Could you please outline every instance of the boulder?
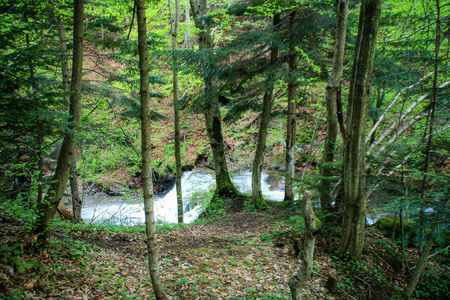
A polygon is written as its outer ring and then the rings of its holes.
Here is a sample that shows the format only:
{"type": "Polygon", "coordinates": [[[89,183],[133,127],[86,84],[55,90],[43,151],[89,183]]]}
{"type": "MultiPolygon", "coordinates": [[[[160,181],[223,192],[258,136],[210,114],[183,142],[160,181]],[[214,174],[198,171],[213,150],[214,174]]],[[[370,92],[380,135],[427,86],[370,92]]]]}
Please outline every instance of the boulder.
{"type": "Polygon", "coordinates": [[[126,186],[120,183],[116,182],[98,182],[94,185],[96,185],[97,189],[111,196],[122,196],[126,194],[128,190],[126,186]]]}

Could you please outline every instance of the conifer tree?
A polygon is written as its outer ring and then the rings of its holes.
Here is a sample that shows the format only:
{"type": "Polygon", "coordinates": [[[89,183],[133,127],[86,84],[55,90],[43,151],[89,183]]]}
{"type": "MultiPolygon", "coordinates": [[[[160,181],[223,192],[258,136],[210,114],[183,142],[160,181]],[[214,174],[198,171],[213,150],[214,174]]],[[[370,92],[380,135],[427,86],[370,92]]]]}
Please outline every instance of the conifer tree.
{"type": "MultiPolygon", "coordinates": [[[[59,135],[65,130],[66,122],[64,115],[67,103],[61,102],[61,89],[53,84],[59,79],[52,70],[58,67],[58,59],[59,51],[54,47],[56,40],[53,14],[47,3],[31,3],[23,1],[2,1],[0,5],[1,30],[0,61],[0,144],[2,150],[0,156],[0,163],[7,168],[13,164],[19,152],[25,152],[28,157],[25,170],[31,175],[31,186],[37,186],[38,198],[42,195],[45,187],[43,183],[43,156],[49,149],[48,137],[59,135]]],[[[8,176],[16,176],[13,171],[2,176],[6,184],[12,179],[8,176]]],[[[27,206],[33,208],[36,202],[31,197],[27,206]]],[[[15,195],[9,193],[3,193],[7,197],[15,195]]]]}
{"type": "Polygon", "coordinates": [[[199,30],[199,50],[203,57],[202,62],[204,86],[203,105],[202,109],[205,117],[205,124],[209,142],[213,153],[216,182],[216,188],[215,195],[224,198],[228,198],[239,195],[231,180],[225,155],[226,154],[222,132],[222,124],[217,91],[217,76],[214,63],[215,62],[213,44],[211,33],[211,21],[207,14],[207,0],[190,0],[191,9],[195,22],[196,26],[199,30]]]}
{"type": "Polygon", "coordinates": [[[296,137],[296,126],[297,94],[298,80],[295,72],[297,68],[297,59],[295,30],[297,26],[297,21],[296,19],[297,13],[296,9],[290,13],[290,30],[289,51],[288,66],[290,73],[289,72],[288,93],[287,123],[286,136],[286,167],[285,192],[284,201],[291,202],[294,200],[293,180],[295,175],[295,156],[294,156],[296,137]]]}
{"type": "Polygon", "coordinates": [[[74,28],[73,33],[74,37],[72,75],[71,84],[70,89],[72,93],[70,97],[70,110],[69,127],[71,131],[65,135],[60,152],[57,165],[50,188],[42,202],[38,204],[38,216],[35,231],[38,236],[39,247],[46,247],[50,233],[50,227],[57,207],[64,193],[69,175],[70,166],[73,160],[77,139],[75,134],[80,124],[81,104],[81,92],[83,61],[83,32],[84,0],[74,0],[74,28]]]}
{"type": "MultiPolygon", "coordinates": [[[[252,169],[252,195],[255,208],[260,209],[267,207],[261,191],[261,175],[266,145],[266,140],[273,100],[273,92],[274,90],[276,77],[274,73],[269,73],[267,77],[266,86],[263,98],[263,110],[260,117],[261,119],[259,131],[256,151],[252,169]]],[[[274,42],[271,47],[270,62],[270,67],[274,69],[278,59],[278,50],[274,42]]],[[[280,14],[275,14],[273,18],[273,30],[277,31],[280,21],[280,14]]]]}

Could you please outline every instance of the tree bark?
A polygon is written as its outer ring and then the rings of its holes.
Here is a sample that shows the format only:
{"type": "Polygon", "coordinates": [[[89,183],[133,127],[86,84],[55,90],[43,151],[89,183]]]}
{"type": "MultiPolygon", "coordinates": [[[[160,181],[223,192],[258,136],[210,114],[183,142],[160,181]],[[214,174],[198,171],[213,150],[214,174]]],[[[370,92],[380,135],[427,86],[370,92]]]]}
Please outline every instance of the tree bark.
{"type": "MultiPolygon", "coordinates": [[[[226,154],[222,132],[220,110],[217,89],[217,75],[213,72],[214,67],[213,63],[210,65],[204,65],[204,107],[205,125],[214,160],[215,168],[216,186],[215,195],[221,198],[228,198],[238,196],[238,191],[234,186],[230,178],[225,154],[226,154]]],[[[213,62],[213,45],[210,24],[204,21],[207,14],[207,0],[190,0],[191,9],[193,16],[196,21],[196,26],[199,30],[199,50],[204,52],[204,55],[208,55],[211,57],[207,61],[213,62]]]]}
{"type": "Polygon", "coordinates": [[[72,78],[70,88],[71,93],[70,100],[70,109],[69,128],[71,132],[65,136],[60,152],[57,165],[50,188],[42,202],[38,204],[38,214],[35,231],[38,236],[38,246],[42,248],[46,247],[51,230],[50,226],[54,216],[57,207],[64,193],[68,181],[70,166],[74,156],[77,139],[75,134],[80,124],[81,102],[81,92],[83,59],[83,22],[84,0],[74,0],[74,38],[73,55],[72,78]]]}
{"type": "MultiPolygon", "coordinates": [[[[263,110],[261,114],[261,120],[255,155],[252,170],[252,197],[255,208],[260,209],[267,207],[267,205],[263,197],[261,187],[261,175],[265,151],[268,126],[270,121],[270,117],[272,105],[272,99],[275,82],[275,77],[271,69],[267,79],[266,90],[263,97],[263,110]]],[[[271,49],[270,64],[272,68],[277,64],[278,50],[273,44],[271,49]]],[[[274,30],[277,30],[277,27],[280,22],[280,15],[276,14],[273,18],[273,22],[274,30]]]]}
{"type": "MultiPolygon", "coordinates": [[[[377,97],[376,106],[376,113],[374,113],[372,117],[373,124],[373,128],[377,123],[379,117],[378,112],[381,108],[383,104],[383,101],[385,97],[386,86],[386,82],[383,82],[383,86],[379,88],[377,97]]],[[[370,145],[375,141],[376,135],[376,128],[375,130],[371,130],[371,134],[366,137],[366,145],[367,143],[370,145]]]]}
{"type": "Polygon", "coordinates": [[[188,5],[185,9],[185,18],[186,22],[185,37],[185,44],[188,49],[192,49],[193,47],[193,39],[191,35],[191,29],[190,16],[189,7],[188,5]]]}
{"type": "Polygon", "coordinates": [[[424,270],[433,245],[434,243],[434,239],[432,234],[430,234],[428,238],[428,240],[421,254],[418,262],[411,276],[410,280],[403,293],[404,293],[405,298],[407,298],[411,297],[418,282],[424,270]]]}
{"type": "Polygon", "coordinates": [[[339,0],[337,3],[337,10],[336,17],[337,23],[336,28],[335,47],[334,51],[333,64],[326,91],[327,123],[327,130],[322,164],[321,167],[321,174],[322,178],[321,183],[322,189],[320,193],[320,199],[321,209],[327,211],[331,211],[332,206],[331,187],[331,183],[330,178],[332,174],[332,166],[334,159],[334,155],[336,144],[338,128],[337,112],[337,106],[338,96],[340,96],[340,85],[343,69],[343,61],[345,52],[347,20],[348,16],[348,10],[349,0],[339,0]]]}
{"type": "Polygon", "coordinates": [[[376,45],[376,40],[380,18],[381,6],[381,0],[364,0],[361,4],[361,9],[358,34],[357,38],[355,56],[353,67],[349,98],[347,128],[344,151],[344,177],[345,205],[342,236],[338,251],[339,255],[348,252],[351,257],[357,259],[361,257],[364,243],[366,208],[365,160],[365,131],[366,127],[369,96],[376,45]]]}
{"type": "Polygon", "coordinates": [[[285,192],[284,201],[291,202],[294,200],[293,179],[295,175],[295,156],[294,156],[296,137],[296,120],[297,98],[297,88],[298,86],[296,72],[297,67],[296,65],[297,57],[295,41],[295,29],[297,26],[297,12],[296,10],[290,13],[290,33],[289,52],[290,50],[288,65],[290,73],[290,77],[288,85],[288,113],[287,120],[286,143],[286,157],[285,192]]]}
{"type": "MultiPolygon", "coordinates": [[[[58,17],[58,23],[59,45],[62,55],[62,63],[61,61],[62,75],[63,91],[67,93],[70,89],[70,75],[67,56],[67,46],[65,34],[64,24],[61,17],[58,17]]],[[[69,174],[72,197],[72,206],[74,218],[74,223],[79,223],[81,219],[82,200],[80,196],[78,186],[78,182],[76,170],[76,156],[74,152],[73,159],[70,165],[70,169],[69,174]]],[[[70,96],[66,95],[65,98],[69,103],[70,100],[70,96]]]]}
{"type": "MultiPolygon", "coordinates": [[[[174,135],[176,171],[176,181],[177,203],[178,219],[178,223],[183,223],[183,208],[182,189],[181,180],[182,176],[181,155],[180,132],[180,110],[178,101],[179,99],[178,95],[179,91],[178,70],[178,66],[176,58],[174,52],[173,65],[173,92],[174,114],[174,135]]],[[[177,39],[179,30],[179,0],[175,0],[175,13],[174,18],[171,22],[171,37],[172,51],[175,52],[178,48],[178,43],[177,39]]],[[[170,18],[172,18],[172,14],[170,12],[170,18]]],[[[169,1],[169,11],[170,9],[170,0],[169,1]]]]}
{"type": "Polygon", "coordinates": [[[302,260],[302,266],[300,270],[294,275],[289,279],[288,284],[291,290],[292,300],[301,300],[301,287],[303,283],[309,280],[311,276],[313,267],[313,260],[315,240],[314,231],[317,229],[316,226],[317,219],[314,213],[311,203],[311,195],[307,190],[304,194],[302,202],[302,216],[304,220],[305,224],[305,239],[304,250],[302,260]]]}
{"type": "Polygon", "coordinates": [[[142,167],[142,171],[144,198],[145,220],[146,228],[149,269],[155,295],[157,299],[168,299],[161,280],[157,241],[153,203],[153,187],[152,178],[151,155],[151,127],[150,112],[149,87],[149,64],[147,44],[147,35],[145,11],[145,0],[136,0],[138,27],[138,44],[139,58],[140,80],[141,121],[142,167]]]}
{"type": "Polygon", "coordinates": [[[82,203],[82,199],[81,199],[78,187],[78,179],[76,171],[76,157],[75,153],[74,153],[72,161],[70,168],[70,181],[72,197],[72,207],[74,218],[74,222],[76,223],[80,223],[82,219],[81,220],[82,203]]]}

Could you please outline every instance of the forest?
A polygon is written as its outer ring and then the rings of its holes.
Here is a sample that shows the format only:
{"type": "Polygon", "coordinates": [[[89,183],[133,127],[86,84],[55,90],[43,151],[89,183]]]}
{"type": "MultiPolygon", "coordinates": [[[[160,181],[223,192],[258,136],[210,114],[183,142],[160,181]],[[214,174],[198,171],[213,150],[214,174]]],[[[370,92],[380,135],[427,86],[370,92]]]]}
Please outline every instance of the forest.
{"type": "Polygon", "coordinates": [[[0,13],[0,299],[449,299],[450,289],[450,2],[439,0],[244,0],[152,0],[1,0],[0,13]]]}

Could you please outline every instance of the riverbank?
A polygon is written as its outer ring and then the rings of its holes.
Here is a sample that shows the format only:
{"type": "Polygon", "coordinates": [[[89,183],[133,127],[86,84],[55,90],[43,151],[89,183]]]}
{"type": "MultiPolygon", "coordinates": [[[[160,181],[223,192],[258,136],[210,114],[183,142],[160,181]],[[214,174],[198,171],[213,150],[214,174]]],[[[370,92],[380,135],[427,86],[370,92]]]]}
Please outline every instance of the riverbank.
{"type": "MultiPolygon", "coordinates": [[[[213,219],[202,220],[190,225],[159,225],[158,238],[162,277],[168,294],[174,299],[289,299],[288,278],[298,270],[300,264],[299,251],[302,247],[301,218],[292,210],[275,204],[269,212],[248,212],[244,202],[239,209],[231,209],[213,219]]],[[[3,218],[0,226],[0,236],[2,248],[0,286],[1,299],[147,299],[153,295],[147,266],[144,226],[127,227],[88,225],[75,225],[67,223],[57,223],[49,250],[41,254],[31,252],[32,238],[23,231],[24,224],[3,218]]],[[[359,264],[335,257],[334,253],[340,238],[319,231],[316,240],[316,251],[313,277],[304,287],[305,298],[314,299],[368,299],[385,299],[397,294],[405,285],[408,279],[408,267],[400,262],[400,268],[394,268],[394,263],[388,260],[389,254],[397,253],[399,247],[376,232],[373,228],[368,228],[366,236],[366,250],[359,264]],[[334,294],[324,287],[330,275],[337,279],[337,289],[334,294]]],[[[450,274],[448,267],[441,266],[432,259],[430,263],[431,275],[450,274]]],[[[409,266],[413,266],[417,260],[417,254],[412,250],[408,250],[409,266]]]]}

